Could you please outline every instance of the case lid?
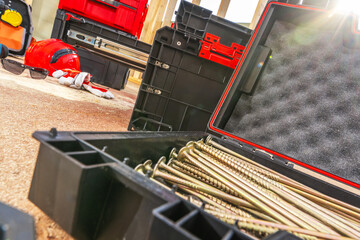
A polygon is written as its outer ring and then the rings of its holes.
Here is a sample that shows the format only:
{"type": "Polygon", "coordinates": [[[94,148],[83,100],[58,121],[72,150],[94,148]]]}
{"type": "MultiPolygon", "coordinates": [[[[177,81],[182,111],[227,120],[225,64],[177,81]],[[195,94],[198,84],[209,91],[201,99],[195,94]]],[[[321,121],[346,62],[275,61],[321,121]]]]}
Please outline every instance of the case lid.
{"type": "Polygon", "coordinates": [[[317,3],[326,2],[326,8],[292,4],[272,1],[268,3],[233,75],[208,125],[208,131],[213,134],[242,142],[256,150],[265,151],[277,158],[294,163],[360,189],[360,55],[359,42],[360,34],[356,28],[358,21],[354,15],[340,11],[327,1],[317,1],[317,3]]]}

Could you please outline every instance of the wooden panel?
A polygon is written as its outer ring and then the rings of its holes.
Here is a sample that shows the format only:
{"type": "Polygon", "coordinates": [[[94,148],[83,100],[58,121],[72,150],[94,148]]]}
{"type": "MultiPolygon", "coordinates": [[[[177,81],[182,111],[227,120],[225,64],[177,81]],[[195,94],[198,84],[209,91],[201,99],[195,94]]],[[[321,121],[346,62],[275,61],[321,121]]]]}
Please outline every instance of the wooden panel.
{"type": "Polygon", "coordinates": [[[145,21],[142,33],[140,39],[141,40],[147,43],[152,44],[153,38],[155,35],[157,29],[161,27],[161,25],[164,14],[168,1],[169,0],[151,0],[148,12],[148,14],[145,21]]]}
{"type": "Polygon", "coordinates": [[[219,7],[217,14],[217,16],[224,18],[225,18],[229,5],[231,1],[232,0],[222,0],[219,7]]]}
{"type": "Polygon", "coordinates": [[[259,0],[258,4],[256,9],[251,23],[249,27],[250,29],[254,29],[255,28],[257,23],[259,20],[268,0],[259,0]]]}
{"type": "Polygon", "coordinates": [[[174,14],[175,9],[176,5],[176,3],[179,1],[177,0],[169,0],[168,5],[166,10],[164,19],[162,25],[163,26],[170,26],[171,24],[171,20],[174,14]]]}
{"type": "Polygon", "coordinates": [[[198,5],[200,5],[201,0],[192,0],[192,3],[198,5]]]}

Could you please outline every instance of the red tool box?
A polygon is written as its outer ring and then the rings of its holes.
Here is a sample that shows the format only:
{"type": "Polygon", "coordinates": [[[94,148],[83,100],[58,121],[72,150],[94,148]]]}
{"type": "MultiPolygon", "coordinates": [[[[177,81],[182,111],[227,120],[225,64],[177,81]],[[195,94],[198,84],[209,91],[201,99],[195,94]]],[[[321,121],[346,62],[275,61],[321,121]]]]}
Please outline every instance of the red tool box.
{"type": "Polygon", "coordinates": [[[63,9],[80,15],[121,30],[131,34],[139,38],[141,34],[142,29],[147,13],[148,9],[147,0],[79,0],[60,0],[59,5],[59,9],[63,9]]]}
{"type": "Polygon", "coordinates": [[[208,33],[207,32],[204,39],[202,42],[202,46],[199,55],[201,57],[215,62],[229,67],[234,69],[239,61],[242,54],[245,48],[245,47],[241,45],[236,43],[232,43],[230,47],[225,46],[220,43],[221,38],[215,35],[208,33]]]}

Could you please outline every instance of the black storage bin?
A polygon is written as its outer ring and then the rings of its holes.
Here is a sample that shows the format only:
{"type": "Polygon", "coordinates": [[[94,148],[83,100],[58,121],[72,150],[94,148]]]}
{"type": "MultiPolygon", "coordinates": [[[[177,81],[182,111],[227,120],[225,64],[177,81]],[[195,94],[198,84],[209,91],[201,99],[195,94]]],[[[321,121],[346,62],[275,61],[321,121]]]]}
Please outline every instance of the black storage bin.
{"type": "Polygon", "coordinates": [[[180,199],[173,193],[147,178],[135,172],[132,168],[149,158],[158,159],[162,154],[169,153],[173,146],[181,146],[193,138],[205,137],[204,133],[199,132],[187,133],[162,133],[155,140],[152,133],[88,133],[58,132],[54,131],[48,132],[38,132],[33,135],[41,144],[32,183],[28,198],[53,219],[66,231],[77,239],[159,239],[164,236],[174,237],[170,239],[200,239],[252,239],[233,227],[222,222],[185,201],[180,199]],[[214,235],[205,235],[210,233],[214,235]]]}
{"type": "Polygon", "coordinates": [[[75,47],[80,59],[81,65],[81,71],[88,72],[93,76],[91,79],[93,82],[97,83],[119,90],[124,89],[127,83],[129,71],[129,68],[123,64],[114,61],[101,56],[95,54],[83,48],[79,47],[75,47]]]}
{"type": "MultiPolygon", "coordinates": [[[[55,38],[60,39],[64,41],[68,41],[67,31],[70,29],[78,30],[80,32],[86,33],[92,36],[97,36],[105,38],[112,41],[117,42],[129,47],[145,53],[150,53],[151,45],[136,39],[137,38],[125,32],[111,28],[105,25],[66,11],[58,9],[53,28],[51,38],[55,38]]],[[[82,42],[75,42],[80,45],[82,42]]]]}
{"type": "Polygon", "coordinates": [[[15,209],[0,202],[0,240],[9,240],[7,239],[16,240],[35,240],[35,228],[34,221],[33,217],[16,209],[15,209]]]}
{"type": "Polygon", "coordinates": [[[153,44],[149,59],[129,126],[129,130],[170,131],[194,131],[198,130],[205,131],[207,123],[234,69],[225,66],[202,58],[197,55],[200,44],[199,39],[193,38],[179,31],[168,27],[165,27],[157,31],[153,44]]]}
{"type": "Polygon", "coordinates": [[[133,36],[129,34],[102,24],[63,10],[58,10],[54,23],[51,37],[60,39],[76,48],[80,57],[82,70],[89,72],[94,76],[94,82],[119,90],[124,88],[127,82],[128,74],[128,69],[134,69],[140,71],[144,71],[146,64],[148,54],[152,46],[138,40],[133,36]],[[141,56],[136,59],[135,55],[141,56]]]}
{"type": "MultiPolygon", "coordinates": [[[[77,238],[99,238],[156,239],[167,237],[174,239],[246,239],[250,238],[231,226],[218,221],[211,216],[174,194],[175,185],[171,191],[155,183],[146,175],[142,175],[133,170],[136,165],[150,159],[155,161],[162,156],[168,156],[174,146],[177,150],[188,142],[211,136],[215,142],[260,164],[326,195],[360,208],[359,181],[355,179],[358,168],[358,153],[353,160],[345,154],[359,152],[359,94],[353,93],[359,90],[357,68],[345,71],[350,64],[359,64],[360,49],[353,45],[351,50],[346,43],[354,34],[347,24],[353,17],[342,14],[336,14],[323,8],[292,4],[282,1],[276,2],[272,1],[268,4],[236,70],[232,77],[211,118],[206,132],[91,132],[58,132],[54,129],[49,132],[35,132],[33,136],[40,141],[40,149],[29,195],[29,199],[60,224],[64,229],[77,238]],[[336,141],[326,145],[328,166],[319,168],[322,158],[320,154],[312,163],[301,162],[308,151],[320,150],[321,155],[324,149],[316,146],[316,138],[309,138],[299,131],[295,132],[308,146],[296,159],[287,152],[279,152],[252,141],[255,137],[260,136],[266,141],[271,137],[276,144],[278,137],[285,138],[285,144],[292,143],[292,149],[303,143],[293,144],[294,137],[288,130],[292,128],[288,124],[310,127],[308,133],[314,133],[317,137],[336,141]],[[305,100],[309,97],[320,97],[317,102],[322,103],[332,99],[339,105],[329,109],[325,108],[327,116],[323,114],[324,108],[311,108],[317,110],[309,113],[317,122],[310,126],[301,121],[303,116],[293,116],[296,110],[302,111],[306,105],[297,105],[293,108],[293,100],[274,108],[271,104],[278,104],[283,98],[294,96],[298,93],[303,93],[294,100],[305,100]],[[328,123],[326,117],[337,115],[333,122],[344,128],[344,132],[334,127],[336,135],[320,127],[324,123],[328,123]],[[272,121],[269,128],[267,120],[263,122],[250,103],[256,103],[272,121]],[[292,107],[283,113],[291,117],[280,128],[274,127],[282,113],[276,110],[292,107]],[[260,96],[267,104],[259,104],[255,97],[267,89],[273,97],[260,96]],[[343,173],[355,173],[345,176],[338,173],[338,167],[331,159],[341,164],[343,173]],[[274,52],[269,60],[262,52],[270,47],[274,52]],[[243,121],[247,119],[253,120],[239,133],[237,127],[243,127],[243,121]],[[330,39],[323,31],[333,34],[334,29],[339,38],[330,39]],[[285,66],[298,61],[304,57],[305,61],[295,67],[285,66]],[[309,29],[303,29],[304,23],[316,23],[309,29]],[[326,57],[322,58],[316,50],[326,50],[326,57]],[[329,64],[333,58],[336,64],[326,68],[321,64],[329,64]],[[288,51],[277,51],[287,46],[295,46],[288,51]],[[318,88],[323,83],[328,83],[328,89],[318,88]],[[333,74],[337,72],[344,74],[340,79],[333,74]],[[315,79],[310,85],[304,77],[315,79]],[[336,100],[345,93],[346,97],[336,100]],[[294,85],[294,80],[302,84],[294,85]],[[349,138],[354,133],[357,138],[349,138]],[[143,222],[151,217],[151,222],[143,222]],[[273,80],[284,81],[279,84],[273,80]],[[284,88],[290,95],[284,94],[284,88]],[[228,125],[232,121],[238,124],[228,125]],[[314,74],[307,77],[306,73],[314,74]],[[248,131],[254,131],[252,136],[248,131]],[[305,36],[312,38],[298,38],[305,36]],[[262,62],[269,61],[267,65],[262,62]]],[[[297,239],[279,231],[268,239],[297,239]]]]}
{"type": "Polygon", "coordinates": [[[206,33],[208,33],[221,37],[220,43],[227,46],[231,46],[232,43],[236,43],[242,45],[246,45],[250,37],[252,31],[245,27],[212,14],[212,11],[183,0],[182,0],[176,13],[175,23],[175,27],[177,30],[185,32],[195,37],[200,39],[204,39],[206,33]]]}

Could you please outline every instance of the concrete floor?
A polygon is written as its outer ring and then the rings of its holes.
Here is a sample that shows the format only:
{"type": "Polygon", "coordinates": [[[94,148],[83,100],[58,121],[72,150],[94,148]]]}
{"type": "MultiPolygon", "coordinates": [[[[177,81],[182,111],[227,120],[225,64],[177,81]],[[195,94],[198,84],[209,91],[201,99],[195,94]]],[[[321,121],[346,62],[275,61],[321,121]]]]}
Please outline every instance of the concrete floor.
{"type": "Polygon", "coordinates": [[[68,235],[31,202],[27,198],[38,151],[39,143],[31,137],[32,133],[37,130],[48,130],[54,126],[61,131],[67,130],[72,131],[76,130],[91,131],[126,131],[138,90],[138,85],[130,82],[123,91],[110,90],[115,96],[115,100],[108,100],[97,97],[83,90],[76,90],[58,84],[57,79],[49,77],[44,80],[37,80],[31,79],[27,71],[18,77],[0,68],[0,186],[0,201],[30,214],[35,218],[37,235],[37,239],[72,239],[68,235]]]}

